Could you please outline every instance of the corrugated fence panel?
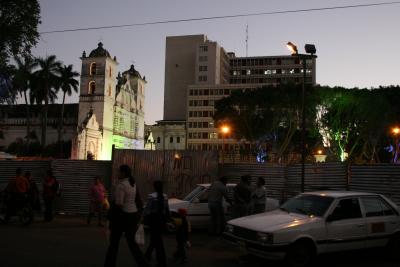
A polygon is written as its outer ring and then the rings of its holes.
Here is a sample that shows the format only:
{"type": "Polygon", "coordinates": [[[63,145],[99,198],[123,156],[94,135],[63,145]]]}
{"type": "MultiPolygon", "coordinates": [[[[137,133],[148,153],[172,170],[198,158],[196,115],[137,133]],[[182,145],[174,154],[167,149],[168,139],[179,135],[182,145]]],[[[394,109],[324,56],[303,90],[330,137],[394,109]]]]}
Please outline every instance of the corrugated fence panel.
{"type": "MultiPolygon", "coordinates": [[[[305,191],[328,190],[347,190],[347,165],[343,163],[339,162],[329,162],[331,163],[317,164],[305,164],[305,191]]],[[[286,197],[291,197],[301,192],[301,164],[297,164],[295,165],[291,165],[287,167],[286,188],[286,197]]]]}
{"type": "Polygon", "coordinates": [[[111,161],[98,161],[76,160],[54,160],[52,163],[52,169],[55,176],[58,180],[62,187],[61,195],[55,202],[57,212],[64,212],[70,214],[87,214],[89,206],[88,190],[93,181],[95,176],[99,176],[103,181],[107,189],[110,189],[111,169],[111,161]]]}
{"type": "Polygon", "coordinates": [[[257,177],[263,177],[266,182],[266,187],[268,196],[274,198],[279,199],[283,199],[283,194],[285,187],[285,166],[281,165],[250,164],[220,164],[220,170],[219,172],[220,176],[227,176],[230,183],[238,183],[241,176],[246,175],[251,175],[253,185],[256,181],[257,177]]]}
{"type": "Polygon", "coordinates": [[[216,152],[210,151],[155,151],[133,150],[122,150],[116,149],[113,153],[113,181],[115,182],[117,178],[118,168],[121,164],[127,164],[132,168],[135,178],[142,194],[145,195],[153,191],[152,185],[154,180],[161,180],[165,181],[165,191],[171,196],[182,197],[191,191],[197,183],[208,183],[216,178],[218,170],[218,157],[216,152]]]}
{"type": "Polygon", "coordinates": [[[396,165],[384,164],[377,164],[375,165],[355,165],[351,166],[351,177],[350,186],[351,190],[356,191],[372,192],[382,194],[388,197],[398,205],[400,205],[400,166],[396,165]]]}

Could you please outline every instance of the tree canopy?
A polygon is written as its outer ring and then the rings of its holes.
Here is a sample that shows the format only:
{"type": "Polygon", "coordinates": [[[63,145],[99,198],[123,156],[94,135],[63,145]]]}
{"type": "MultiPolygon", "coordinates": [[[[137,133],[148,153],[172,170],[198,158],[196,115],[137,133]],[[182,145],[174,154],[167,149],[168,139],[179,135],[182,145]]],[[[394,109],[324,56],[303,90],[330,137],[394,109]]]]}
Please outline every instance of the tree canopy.
{"type": "MultiPolygon", "coordinates": [[[[306,89],[306,137],[307,149],[309,154],[318,147],[325,146],[333,158],[343,160],[347,157],[351,160],[380,162],[383,158],[382,152],[391,140],[390,127],[396,124],[400,109],[398,104],[400,99],[400,88],[395,86],[366,89],[317,86],[306,89]]],[[[216,110],[215,117],[217,126],[223,123],[229,123],[233,129],[233,137],[239,140],[244,139],[253,144],[263,142],[267,143],[270,148],[270,152],[276,153],[278,158],[290,152],[298,153],[300,148],[301,96],[301,86],[293,84],[283,84],[277,87],[269,86],[253,90],[238,90],[233,92],[231,96],[217,101],[215,106],[216,110]]]]}

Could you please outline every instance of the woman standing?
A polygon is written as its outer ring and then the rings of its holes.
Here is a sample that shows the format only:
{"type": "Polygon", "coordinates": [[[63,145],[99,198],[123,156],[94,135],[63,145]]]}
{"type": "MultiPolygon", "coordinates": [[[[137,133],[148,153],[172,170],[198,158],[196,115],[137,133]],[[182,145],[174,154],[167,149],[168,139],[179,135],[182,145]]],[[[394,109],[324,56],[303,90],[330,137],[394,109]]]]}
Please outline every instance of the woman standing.
{"type": "Polygon", "coordinates": [[[103,227],[102,220],[103,206],[106,195],[106,191],[104,186],[101,181],[100,177],[96,176],[94,179],[94,183],[92,185],[89,190],[89,196],[90,202],[89,213],[87,221],[88,224],[92,223],[91,222],[92,217],[97,213],[98,215],[98,226],[103,227]]]}
{"type": "Polygon", "coordinates": [[[145,219],[145,223],[149,226],[150,234],[150,243],[145,253],[146,259],[150,261],[152,256],[153,250],[155,250],[157,258],[157,263],[159,267],[166,267],[166,255],[162,236],[163,232],[166,228],[166,224],[169,219],[170,214],[167,196],[163,192],[163,185],[162,181],[155,181],[153,185],[155,192],[151,194],[149,194],[148,199],[144,213],[145,219]]]}
{"type": "Polygon", "coordinates": [[[53,220],[53,212],[54,200],[55,200],[59,185],[51,170],[48,170],[43,185],[43,197],[45,208],[44,217],[45,221],[49,222],[53,220]]]}
{"type": "Polygon", "coordinates": [[[114,199],[109,213],[110,227],[109,225],[110,233],[110,243],[107,252],[104,267],[112,267],[116,266],[117,255],[118,253],[119,242],[122,235],[124,232],[130,250],[139,267],[145,267],[149,266],[143,254],[135,240],[135,235],[138,227],[138,223],[141,217],[143,206],[134,178],[132,176],[130,167],[126,165],[121,165],[119,169],[119,180],[115,188],[114,195],[113,193],[114,199]]]}

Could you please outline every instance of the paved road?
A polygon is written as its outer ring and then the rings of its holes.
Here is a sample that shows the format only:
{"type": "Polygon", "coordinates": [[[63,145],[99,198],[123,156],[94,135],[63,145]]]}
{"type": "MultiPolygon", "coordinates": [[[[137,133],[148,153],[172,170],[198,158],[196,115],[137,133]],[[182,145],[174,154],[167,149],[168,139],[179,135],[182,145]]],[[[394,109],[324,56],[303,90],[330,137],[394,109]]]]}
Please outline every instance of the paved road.
{"type": "MultiPolygon", "coordinates": [[[[54,222],[50,223],[37,222],[29,227],[22,227],[15,224],[5,225],[0,225],[0,267],[6,267],[20,266],[35,267],[101,267],[106,249],[105,229],[86,225],[84,218],[58,218],[54,222]]],[[[196,231],[191,237],[193,246],[189,251],[189,260],[186,266],[195,267],[238,267],[249,266],[256,267],[267,266],[276,267],[283,266],[281,262],[271,262],[258,258],[245,256],[241,251],[226,244],[217,238],[209,237],[206,233],[196,231]]],[[[317,259],[315,266],[366,267],[398,267],[400,264],[385,259],[385,254],[381,251],[362,251],[322,256],[317,259]]],[[[118,266],[122,267],[129,266],[134,266],[133,261],[128,251],[126,243],[122,240],[120,248],[118,266]]],[[[175,248],[174,236],[167,236],[165,241],[168,255],[172,255],[175,248]]],[[[183,266],[170,260],[169,266],[183,266]]]]}

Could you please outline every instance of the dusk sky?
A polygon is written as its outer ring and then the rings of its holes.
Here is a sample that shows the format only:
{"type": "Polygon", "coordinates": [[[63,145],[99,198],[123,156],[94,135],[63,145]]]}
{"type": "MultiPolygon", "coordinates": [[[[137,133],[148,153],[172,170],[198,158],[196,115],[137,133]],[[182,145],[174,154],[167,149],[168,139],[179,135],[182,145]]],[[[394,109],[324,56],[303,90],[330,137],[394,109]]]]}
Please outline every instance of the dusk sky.
{"type": "MultiPolygon", "coordinates": [[[[317,48],[317,83],[324,85],[352,87],[372,87],[382,85],[400,85],[399,51],[400,39],[400,5],[368,7],[350,9],[286,14],[166,24],[124,28],[48,34],[42,36],[34,52],[35,57],[54,54],[66,64],[73,64],[76,71],[81,71],[80,58],[84,49],[88,54],[101,41],[112,56],[116,56],[119,63],[119,71],[127,70],[132,63],[148,81],[145,106],[145,118],[147,125],[163,118],[163,104],[165,49],[165,37],[174,35],[206,34],[210,40],[216,41],[228,51],[233,51],[238,56],[245,56],[246,23],[249,28],[249,56],[289,55],[286,44],[289,40],[297,44],[301,53],[305,43],[314,43],[317,48]]],[[[84,0],[78,1],[40,0],[42,23],[39,27],[39,31],[138,23],[156,21],[239,14],[324,7],[382,2],[378,0],[245,0],[148,0],[144,1],[128,0],[84,0]]],[[[77,102],[79,97],[76,93],[69,101],[77,102]]]]}

